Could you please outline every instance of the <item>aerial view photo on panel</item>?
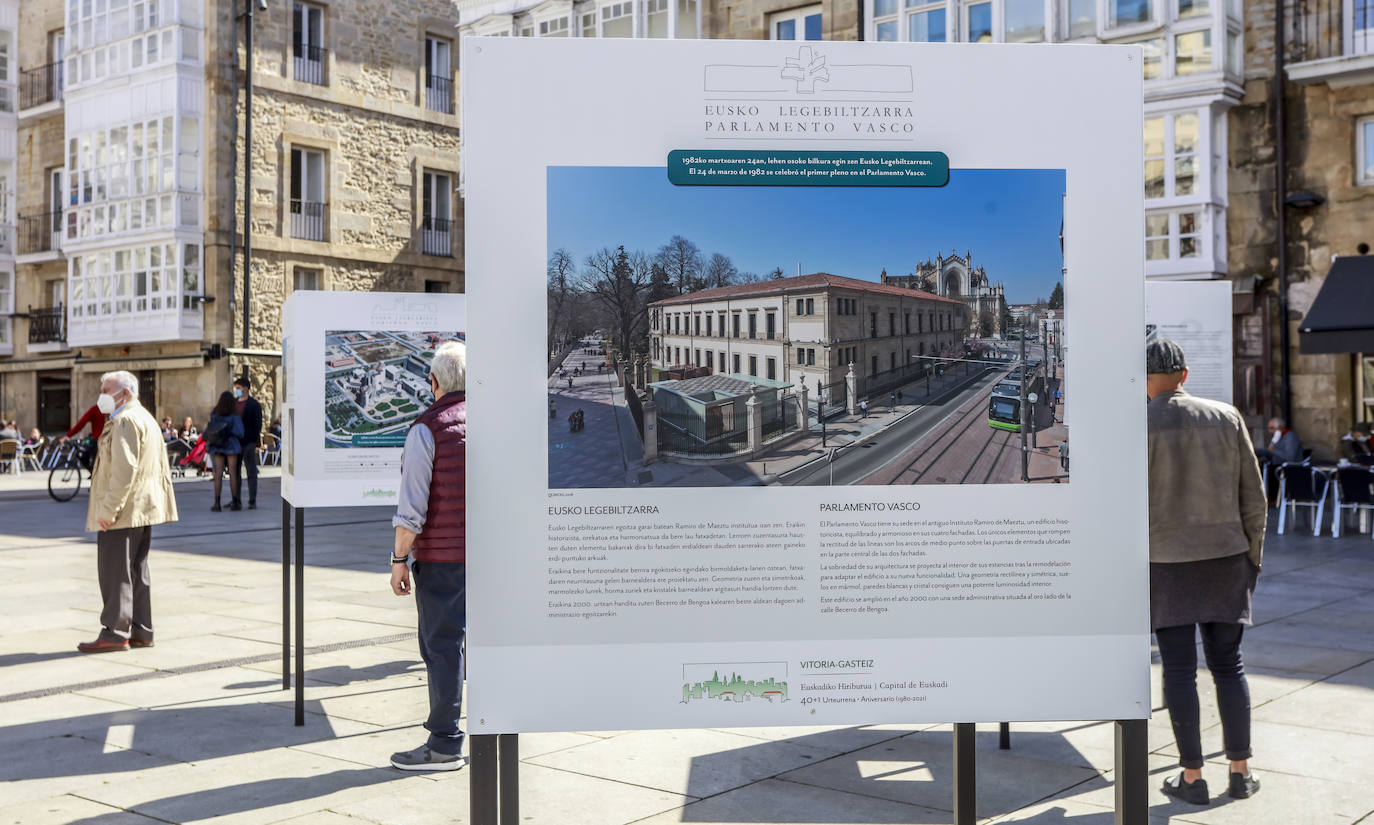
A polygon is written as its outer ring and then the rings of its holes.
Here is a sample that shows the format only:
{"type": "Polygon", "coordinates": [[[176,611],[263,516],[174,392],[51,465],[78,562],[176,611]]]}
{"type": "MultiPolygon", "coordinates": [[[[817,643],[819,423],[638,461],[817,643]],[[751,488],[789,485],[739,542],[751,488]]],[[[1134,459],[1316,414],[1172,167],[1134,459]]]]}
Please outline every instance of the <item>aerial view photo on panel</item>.
{"type": "Polygon", "coordinates": [[[428,379],[430,361],[436,348],[447,341],[462,341],[465,337],[463,332],[410,332],[345,330],[326,332],[325,359],[326,448],[379,447],[402,447],[411,422],[433,402],[428,379]]]}

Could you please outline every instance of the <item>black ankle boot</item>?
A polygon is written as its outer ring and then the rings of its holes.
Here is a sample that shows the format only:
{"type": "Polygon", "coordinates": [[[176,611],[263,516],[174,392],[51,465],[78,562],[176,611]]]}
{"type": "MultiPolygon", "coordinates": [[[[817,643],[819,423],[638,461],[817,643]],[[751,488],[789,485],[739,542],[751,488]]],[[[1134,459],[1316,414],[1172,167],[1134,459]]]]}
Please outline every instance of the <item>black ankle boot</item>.
{"type": "Polygon", "coordinates": [[[222,510],[220,499],[216,498],[212,507],[211,508],[211,512],[221,512],[222,510]]]}
{"type": "Polygon", "coordinates": [[[241,500],[237,498],[233,498],[228,508],[232,511],[238,511],[242,509],[241,500]]]}

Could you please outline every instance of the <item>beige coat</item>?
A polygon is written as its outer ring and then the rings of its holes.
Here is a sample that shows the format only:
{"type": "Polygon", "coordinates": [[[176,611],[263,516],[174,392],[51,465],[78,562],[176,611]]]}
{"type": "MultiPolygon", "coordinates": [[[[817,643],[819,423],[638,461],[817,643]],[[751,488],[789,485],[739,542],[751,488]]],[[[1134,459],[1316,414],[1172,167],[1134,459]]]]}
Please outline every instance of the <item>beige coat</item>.
{"type": "Polygon", "coordinates": [[[112,530],[174,522],[178,517],[165,444],[158,425],[149,412],[135,399],[129,401],[117,415],[107,423],[99,440],[97,457],[92,476],[86,530],[100,531],[99,520],[112,521],[112,530]]]}

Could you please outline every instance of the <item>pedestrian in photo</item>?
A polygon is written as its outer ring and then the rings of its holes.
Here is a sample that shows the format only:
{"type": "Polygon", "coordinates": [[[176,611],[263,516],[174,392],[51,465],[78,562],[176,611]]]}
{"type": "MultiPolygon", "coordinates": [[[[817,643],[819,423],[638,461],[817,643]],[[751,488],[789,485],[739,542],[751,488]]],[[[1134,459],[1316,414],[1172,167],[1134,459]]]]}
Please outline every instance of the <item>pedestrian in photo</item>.
{"type": "Polygon", "coordinates": [[[554,398],[550,398],[548,402],[549,417],[552,421],[556,416],[556,403],[554,398]]]}
{"type": "Polygon", "coordinates": [[[861,400],[859,405],[861,412],[861,418],[866,418],[868,415],[868,404],[867,399],[861,400]]]}
{"type": "Polygon", "coordinates": [[[1227,793],[1231,798],[1245,799],[1259,791],[1259,779],[1247,768],[1251,752],[1249,691],[1240,649],[1244,626],[1251,623],[1251,600],[1261,563],[1267,510],[1258,463],[1242,416],[1233,406],[1192,396],[1183,389],[1188,373],[1184,351],[1176,342],[1160,338],[1147,346],[1149,540],[1151,625],[1157,641],[1163,669],[1163,689],[1183,772],[1164,781],[1164,794],[1201,806],[1211,801],[1202,770],[1204,764],[1197,685],[1196,636],[1200,633],[1206,661],[1216,688],[1224,751],[1230,761],[1227,793]]]}
{"type": "Polygon", "coordinates": [[[194,444],[199,435],[198,431],[191,416],[186,416],[183,421],[180,433],[180,437],[190,443],[194,444]]]}
{"type": "Polygon", "coordinates": [[[247,475],[248,509],[256,509],[256,502],[258,483],[258,451],[261,441],[262,419],[262,409],[260,403],[250,394],[250,381],[246,374],[234,381],[235,415],[241,419],[243,432],[240,457],[236,476],[247,475]]]}
{"type": "Polygon", "coordinates": [[[212,461],[212,476],[214,495],[213,512],[221,512],[221,501],[222,477],[227,467],[231,492],[230,510],[241,510],[239,478],[237,474],[237,464],[242,451],[243,422],[235,413],[235,397],[230,391],[223,391],[220,396],[202,436],[212,461]]]}
{"type": "Polygon", "coordinates": [[[103,605],[100,634],[94,641],[78,644],[81,653],[101,653],[153,646],[153,629],[148,558],[152,526],[178,520],[165,446],[156,421],[138,402],[138,380],[131,372],[117,371],[102,375],[97,408],[110,419],[102,428],[91,483],[86,529],[97,534],[97,570],[103,605]]]}
{"type": "Polygon", "coordinates": [[[429,733],[427,741],[413,750],[392,754],[390,762],[396,769],[416,771],[459,770],[468,761],[461,753],[465,735],[459,728],[464,670],[465,602],[465,449],[466,443],[465,344],[450,341],[437,349],[430,366],[429,380],[436,400],[410,427],[402,454],[400,495],[394,520],[395,538],[391,558],[390,588],[397,597],[411,594],[413,572],[420,652],[426,666],[429,693],[429,714],[424,726],[429,733]]]}

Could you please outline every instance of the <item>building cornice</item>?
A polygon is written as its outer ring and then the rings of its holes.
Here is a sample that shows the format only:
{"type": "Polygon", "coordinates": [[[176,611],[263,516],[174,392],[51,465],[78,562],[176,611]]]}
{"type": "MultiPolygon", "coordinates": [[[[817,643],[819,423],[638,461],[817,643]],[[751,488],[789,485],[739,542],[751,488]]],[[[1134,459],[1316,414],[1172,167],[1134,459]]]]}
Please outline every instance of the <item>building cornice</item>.
{"type": "Polygon", "coordinates": [[[1297,84],[1306,85],[1325,83],[1332,88],[1341,88],[1374,83],[1374,53],[1360,55],[1340,56],[1289,64],[1286,67],[1288,79],[1297,84]]]}

